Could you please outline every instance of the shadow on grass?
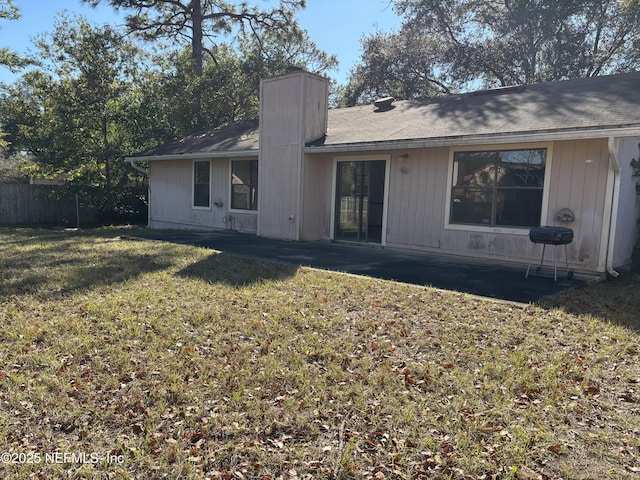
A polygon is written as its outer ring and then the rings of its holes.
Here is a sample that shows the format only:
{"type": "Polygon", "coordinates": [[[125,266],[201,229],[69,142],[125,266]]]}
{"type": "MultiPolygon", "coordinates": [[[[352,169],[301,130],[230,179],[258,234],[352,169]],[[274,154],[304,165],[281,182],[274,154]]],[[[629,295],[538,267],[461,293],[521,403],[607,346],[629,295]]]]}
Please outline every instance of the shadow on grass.
{"type": "Polygon", "coordinates": [[[605,281],[587,284],[580,287],[568,290],[540,301],[539,305],[545,308],[557,308],[573,314],[582,315],[589,315],[607,322],[640,332],[640,268],[636,267],[632,270],[623,272],[616,278],[610,278],[605,281]]]}
{"type": "Polygon", "coordinates": [[[180,276],[188,278],[198,278],[211,283],[221,283],[232,286],[244,286],[265,281],[272,281],[285,280],[294,276],[298,270],[297,266],[279,264],[257,260],[220,252],[216,252],[202,260],[192,264],[178,272],[180,276]]]}
{"type": "Polygon", "coordinates": [[[5,278],[0,284],[0,297],[27,294],[35,294],[42,298],[52,298],[98,287],[116,284],[147,273],[163,270],[172,266],[171,262],[163,259],[161,255],[137,255],[121,254],[110,259],[108,263],[104,262],[89,264],[80,259],[54,260],[48,265],[41,261],[39,268],[25,270],[11,278],[5,278]]]}
{"type": "Polygon", "coordinates": [[[54,298],[97,287],[113,285],[141,275],[166,269],[172,266],[174,259],[160,251],[151,253],[118,249],[105,249],[100,246],[118,240],[105,231],[82,233],[71,231],[60,232],[42,229],[24,228],[2,231],[3,254],[0,258],[0,299],[16,295],[32,294],[44,299],[54,298]],[[91,241],[95,242],[95,247],[91,247],[91,241]]]}

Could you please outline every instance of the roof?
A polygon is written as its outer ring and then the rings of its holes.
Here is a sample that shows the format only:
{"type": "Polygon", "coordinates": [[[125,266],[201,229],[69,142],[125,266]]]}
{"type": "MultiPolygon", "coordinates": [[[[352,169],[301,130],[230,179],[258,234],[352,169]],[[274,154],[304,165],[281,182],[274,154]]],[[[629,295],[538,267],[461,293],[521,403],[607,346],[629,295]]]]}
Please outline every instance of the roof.
{"type": "Polygon", "coordinates": [[[242,156],[258,150],[259,144],[259,124],[258,119],[224,125],[217,128],[190,135],[178,141],[161,145],[147,151],[130,156],[130,158],[149,157],[186,158],[190,156],[202,156],[202,154],[213,155],[222,153],[226,156],[235,155],[242,156]]]}
{"type": "Polygon", "coordinates": [[[640,127],[640,72],[622,75],[606,76],[503,88],[435,98],[421,101],[414,100],[394,102],[395,108],[385,111],[377,111],[370,106],[330,110],[328,134],[315,145],[322,146],[415,140],[427,140],[472,137],[534,133],[590,131],[626,127],[640,127]]]}
{"type": "MultiPolygon", "coordinates": [[[[494,89],[422,100],[395,101],[391,107],[378,109],[371,105],[329,110],[327,135],[307,145],[306,152],[330,151],[456,144],[513,139],[554,138],[577,138],[596,135],[607,136],[623,129],[634,135],[640,135],[640,72],[596,77],[494,89]]],[[[258,121],[253,121],[223,127],[145,152],[142,156],[185,154],[224,153],[228,155],[240,150],[259,150],[258,121]]]]}

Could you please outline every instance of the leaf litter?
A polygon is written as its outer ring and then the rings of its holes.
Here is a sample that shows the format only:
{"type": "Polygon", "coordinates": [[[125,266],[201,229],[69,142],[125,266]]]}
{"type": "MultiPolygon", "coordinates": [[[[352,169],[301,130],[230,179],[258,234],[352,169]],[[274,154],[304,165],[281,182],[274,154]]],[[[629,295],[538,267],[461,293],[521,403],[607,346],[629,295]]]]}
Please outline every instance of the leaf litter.
{"type": "MultiPolygon", "coordinates": [[[[4,452],[94,452],[123,456],[122,464],[97,463],[0,465],[6,476],[38,474],[42,478],[74,477],[274,479],[313,478],[426,478],[634,478],[640,467],[638,332],[595,315],[570,313],[560,308],[512,305],[455,293],[306,269],[241,262],[242,273],[233,257],[219,258],[210,251],[159,243],[133,242],[100,242],[100,234],[40,240],[49,247],[48,255],[36,255],[22,276],[41,279],[38,288],[21,289],[11,262],[20,257],[20,242],[12,244],[13,254],[5,258],[4,271],[12,271],[13,286],[0,297],[0,315],[4,320],[0,402],[4,452]],[[41,272],[55,262],[68,265],[55,277],[63,286],[49,285],[41,272]],[[247,283],[228,282],[215,270],[233,268],[247,283]],[[127,261],[110,268],[112,279],[99,268],[119,257],[127,261]],[[194,275],[193,265],[212,272],[194,275]],[[81,264],[96,264],[96,271],[81,268],[81,264]],[[144,267],[150,260],[163,268],[144,267]],[[79,283],[74,275],[91,275],[79,283]]],[[[21,236],[6,228],[2,235],[21,236]]]]}

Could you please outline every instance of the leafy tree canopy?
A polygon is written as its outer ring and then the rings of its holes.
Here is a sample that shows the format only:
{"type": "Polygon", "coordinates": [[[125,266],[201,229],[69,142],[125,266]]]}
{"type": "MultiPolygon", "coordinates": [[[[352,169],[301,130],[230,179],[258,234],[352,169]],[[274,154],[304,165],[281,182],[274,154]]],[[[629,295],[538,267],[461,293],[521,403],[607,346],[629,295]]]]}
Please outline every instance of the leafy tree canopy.
{"type": "Polygon", "coordinates": [[[10,153],[25,152],[34,160],[30,174],[65,178],[69,193],[79,193],[94,206],[105,212],[123,212],[133,187],[146,181],[122,160],[125,156],[192,133],[230,122],[258,117],[260,77],[279,74],[293,64],[321,74],[334,66],[337,60],[318,50],[304,33],[297,40],[265,29],[257,40],[253,34],[243,35],[235,46],[219,44],[216,60],[205,58],[201,75],[194,73],[190,49],[156,50],[155,56],[143,50],[123,32],[107,25],[99,27],[89,24],[85,19],[61,17],[56,23],[54,34],[41,36],[35,44],[40,62],[0,95],[0,123],[4,126],[10,144],[10,153]]]}
{"type": "MultiPolygon", "coordinates": [[[[13,51],[7,48],[0,48],[0,65],[10,69],[13,73],[21,68],[30,64],[30,62],[26,59],[21,57],[13,51]]],[[[0,0],[0,19],[5,20],[18,20],[20,17],[19,9],[14,5],[13,0],[0,0]]]]}
{"type": "Polygon", "coordinates": [[[392,0],[395,11],[404,18],[400,31],[390,34],[377,33],[364,39],[362,61],[352,70],[347,91],[347,99],[350,104],[367,101],[376,96],[393,95],[399,98],[425,97],[477,87],[505,86],[593,76],[640,69],[640,2],[636,0],[501,0],[392,0]]]}
{"type": "MultiPolygon", "coordinates": [[[[10,69],[13,73],[14,72],[30,63],[11,50],[7,48],[0,48],[0,65],[10,69]]],[[[20,13],[17,7],[14,5],[13,0],[0,0],[0,20],[18,20],[20,17],[20,13]]],[[[5,138],[5,134],[0,127],[0,149],[6,148],[9,144],[5,138]]]]}
{"type": "Polygon", "coordinates": [[[11,143],[9,153],[26,152],[33,160],[30,174],[39,176],[64,178],[69,189],[91,199],[92,206],[104,211],[114,211],[121,207],[130,185],[129,171],[121,160],[123,153],[137,145],[128,132],[122,129],[123,120],[128,114],[137,66],[143,64],[141,51],[110,26],[94,27],[81,17],[73,21],[64,17],[56,21],[56,30],[51,36],[42,36],[36,43],[41,65],[21,77],[1,99],[2,120],[11,143]]]}

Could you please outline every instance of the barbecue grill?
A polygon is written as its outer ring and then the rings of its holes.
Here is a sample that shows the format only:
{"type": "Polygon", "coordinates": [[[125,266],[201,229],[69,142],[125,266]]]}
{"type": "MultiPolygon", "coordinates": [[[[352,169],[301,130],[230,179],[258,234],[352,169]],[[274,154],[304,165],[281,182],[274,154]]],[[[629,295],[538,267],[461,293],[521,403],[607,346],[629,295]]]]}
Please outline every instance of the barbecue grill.
{"type": "Polygon", "coordinates": [[[541,272],[546,246],[550,245],[554,246],[554,257],[553,261],[554,269],[554,281],[557,281],[557,247],[563,245],[564,249],[565,265],[567,277],[570,281],[573,277],[573,272],[569,270],[566,250],[566,246],[572,242],[574,234],[572,229],[564,227],[542,226],[544,227],[534,227],[530,229],[529,238],[531,242],[530,249],[529,262],[525,278],[528,278],[532,261],[531,245],[536,244],[542,244],[543,246],[540,264],[535,271],[541,272]]]}

